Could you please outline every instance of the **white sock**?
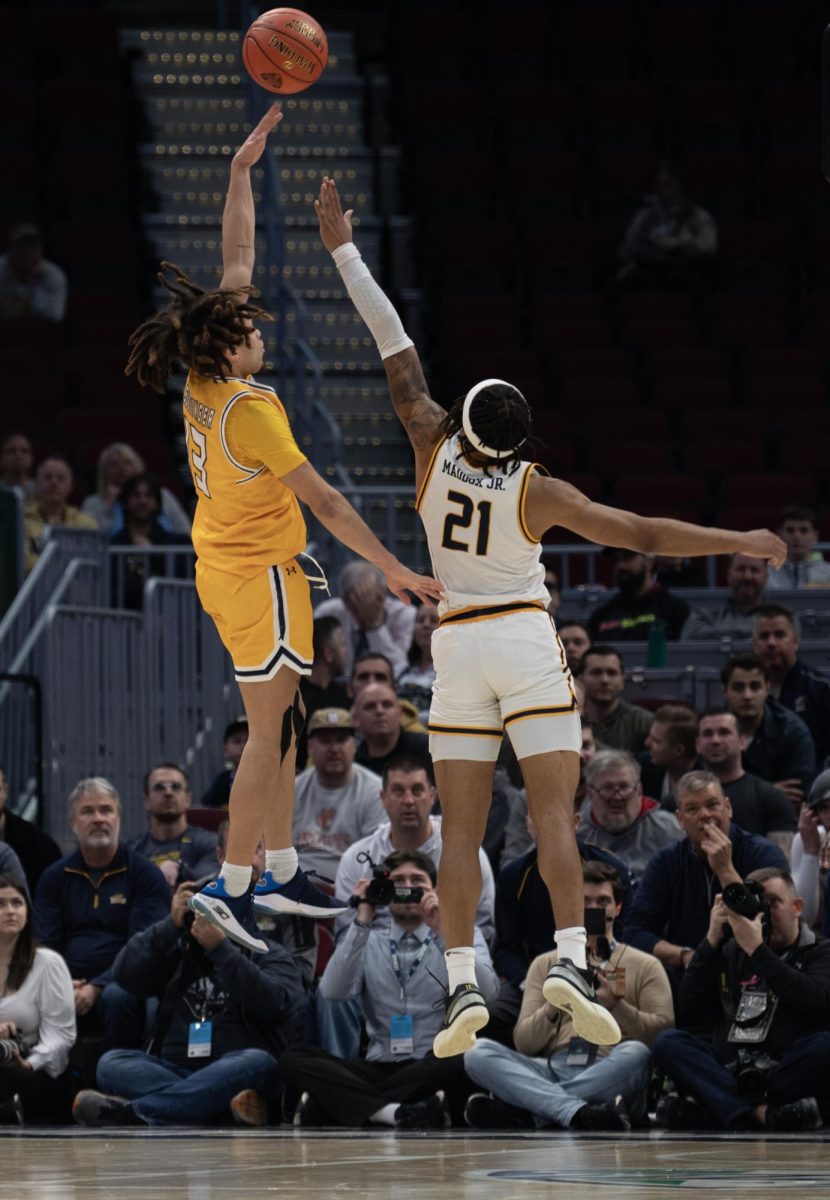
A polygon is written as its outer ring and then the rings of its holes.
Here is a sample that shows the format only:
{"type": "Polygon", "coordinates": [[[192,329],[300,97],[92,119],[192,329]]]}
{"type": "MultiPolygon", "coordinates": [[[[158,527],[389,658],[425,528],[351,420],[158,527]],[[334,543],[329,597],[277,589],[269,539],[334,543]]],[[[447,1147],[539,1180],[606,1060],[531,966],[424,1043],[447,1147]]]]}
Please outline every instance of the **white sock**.
{"type": "Polygon", "coordinates": [[[220,877],[223,881],[225,889],[229,896],[234,897],[240,896],[246,892],[251,883],[252,873],[250,865],[246,866],[235,865],[226,861],[222,866],[220,872],[220,877]]]}
{"type": "Polygon", "coordinates": [[[266,850],[266,870],[270,871],[275,881],[279,883],[288,883],[295,874],[299,866],[297,852],[292,846],[287,849],[275,850],[266,850]]]}
{"type": "Polygon", "coordinates": [[[556,930],[555,941],[559,959],[568,958],[578,968],[586,968],[587,964],[586,954],[587,940],[587,935],[584,927],[572,927],[556,930]]]}
{"type": "Polygon", "coordinates": [[[473,947],[460,947],[446,950],[444,955],[447,968],[449,993],[452,994],[459,985],[470,984],[477,986],[475,970],[475,953],[473,947]]]}
{"type": "Polygon", "coordinates": [[[382,1107],[369,1117],[370,1122],[382,1125],[393,1126],[396,1124],[395,1119],[395,1115],[400,1105],[393,1102],[382,1107]]]}

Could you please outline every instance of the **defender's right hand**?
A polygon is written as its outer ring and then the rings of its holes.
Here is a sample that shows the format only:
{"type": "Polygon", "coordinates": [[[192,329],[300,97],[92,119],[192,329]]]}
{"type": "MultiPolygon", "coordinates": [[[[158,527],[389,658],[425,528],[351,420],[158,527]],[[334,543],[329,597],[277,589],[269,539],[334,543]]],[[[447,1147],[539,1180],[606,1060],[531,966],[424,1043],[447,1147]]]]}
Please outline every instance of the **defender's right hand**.
{"type": "Polygon", "coordinates": [[[780,537],[765,528],[748,532],[744,535],[745,543],[741,548],[740,552],[751,557],[757,557],[768,561],[777,569],[781,567],[786,560],[787,552],[787,546],[780,537]]]}

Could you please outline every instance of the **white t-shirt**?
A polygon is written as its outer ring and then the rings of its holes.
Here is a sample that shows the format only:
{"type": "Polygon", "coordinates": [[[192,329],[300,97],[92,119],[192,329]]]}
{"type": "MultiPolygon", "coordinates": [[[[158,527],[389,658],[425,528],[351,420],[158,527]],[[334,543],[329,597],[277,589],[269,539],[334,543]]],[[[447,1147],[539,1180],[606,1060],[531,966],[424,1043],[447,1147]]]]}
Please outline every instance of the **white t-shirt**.
{"type": "Polygon", "coordinates": [[[41,947],[36,950],[33,966],[19,990],[0,998],[0,1022],[14,1021],[29,1048],[28,1060],[33,1068],[44,1070],[55,1079],[66,1069],[69,1053],[76,1039],[76,1023],[73,986],[68,968],[62,957],[55,951],[41,947]]]}
{"type": "Polygon", "coordinates": [[[343,787],[332,789],[322,787],[315,768],[311,765],[296,778],[296,795],[293,820],[293,839],[302,868],[334,880],[342,854],[357,840],[373,833],[387,817],[380,800],[381,779],[376,773],[358,764],[353,764],[349,780],[343,787]]]}

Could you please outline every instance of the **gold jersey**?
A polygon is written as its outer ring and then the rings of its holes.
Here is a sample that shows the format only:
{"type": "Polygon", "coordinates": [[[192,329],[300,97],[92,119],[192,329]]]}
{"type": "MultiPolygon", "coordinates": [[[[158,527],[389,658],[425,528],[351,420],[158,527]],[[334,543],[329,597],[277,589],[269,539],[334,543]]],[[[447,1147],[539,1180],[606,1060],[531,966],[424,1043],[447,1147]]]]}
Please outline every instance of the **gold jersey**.
{"type": "Polygon", "coordinates": [[[286,562],[305,549],[307,537],[304,519],[294,493],[280,479],[307,461],[294,439],[284,407],[273,389],[249,379],[204,377],[190,370],[184,389],[183,411],[189,463],[198,500],[192,531],[193,544],[201,565],[243,577],[254,576],[263,569],[286,562]]]}

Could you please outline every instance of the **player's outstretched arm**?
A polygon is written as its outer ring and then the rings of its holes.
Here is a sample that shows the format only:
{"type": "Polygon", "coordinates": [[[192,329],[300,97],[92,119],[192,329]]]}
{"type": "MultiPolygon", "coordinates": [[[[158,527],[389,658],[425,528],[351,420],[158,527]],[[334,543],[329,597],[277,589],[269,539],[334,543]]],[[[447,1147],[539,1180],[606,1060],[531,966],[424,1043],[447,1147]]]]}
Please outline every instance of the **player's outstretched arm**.
{"type": "Polygon", "coordinates": [[[736,552],[770,561],[777,568],[786,559],[786,545],[778,536],[767,530],[743,532],[704,527],[668,518],[649,518],[594,502],[566,482],[534,475],[529,486],[525,509],[525,517],[529,532],[540,539],[552,525],[560,525],[595,543],[653,554],[688,556],[736,552]]]}
{"type": "Polygon", "coordinates": [[[433,448],[442,437],[441,425],[446,413],[430,396],[416,348],[406,334],[398,314],[365,265],[352,239],[352,209],[344,213],[335,183],[326,176],[314,207],[320,224],[321,241],[332,255],[354,304],[375,339],[387,374],[393,404],[412,444],[417,460],[425,465],[433,448]]]}
{"type": "Polygon", "coordinates": [[[255,259],[255,213],[250,171],[262,156],[269,135],[282,119],[281,102],[275,102],[252,130],[245,142],[238,148],[231,162],[229,186],[222,221],[223,274],[220,287],[224,289],[245,289],[251,284],[255,259]]]}
{"type": "Polygon", "coordinates": [[[281,482],[291,489],[299,499],[305,503],[326,528],[345,545],[380,569],[384,573],[389,590],[405,603],[411,603],[406,591],[411,591],[423,601],[435,602],[445,596],[445,588],[435,579],[417,574],[399,562],[381,543],[348,501],[325,481],[311,465],[307,462],[281,477],[281,482]]]}

